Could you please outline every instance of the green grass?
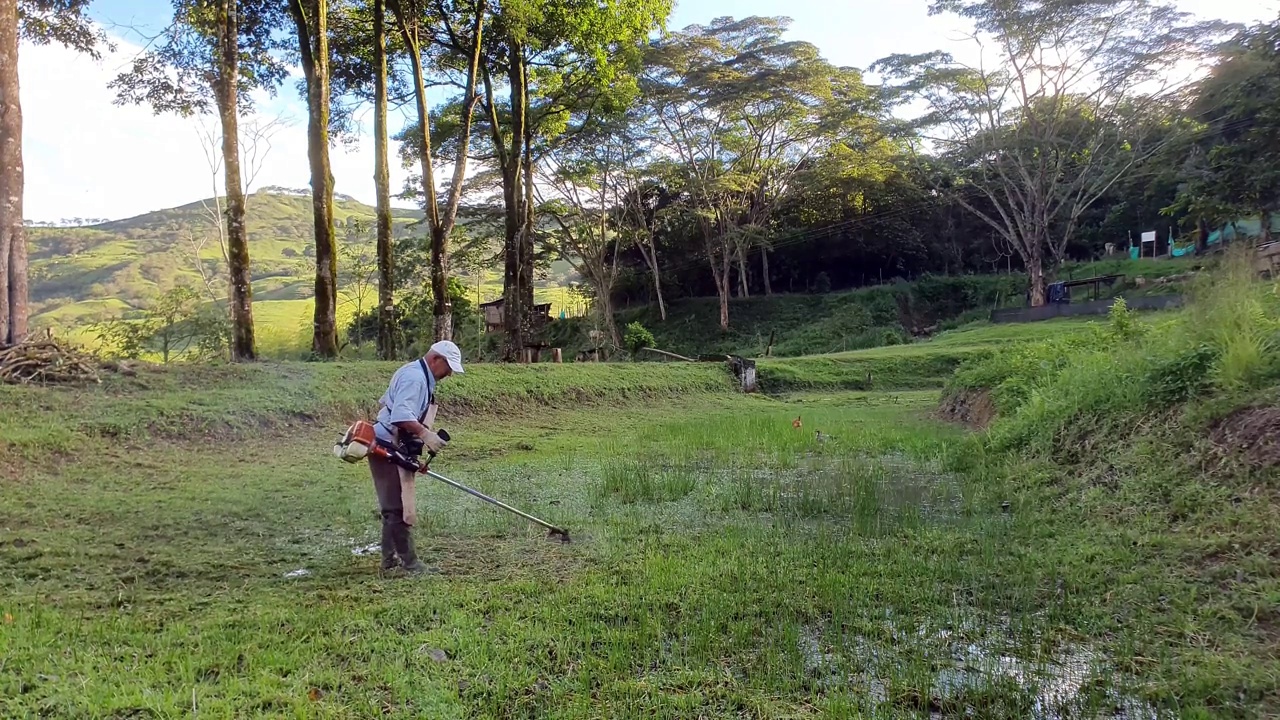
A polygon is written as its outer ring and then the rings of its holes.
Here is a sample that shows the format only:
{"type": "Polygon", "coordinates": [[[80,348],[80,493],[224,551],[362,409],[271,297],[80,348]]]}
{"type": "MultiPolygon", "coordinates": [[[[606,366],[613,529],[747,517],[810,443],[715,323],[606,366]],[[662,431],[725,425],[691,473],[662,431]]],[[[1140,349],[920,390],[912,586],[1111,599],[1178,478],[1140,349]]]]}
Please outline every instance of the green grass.
{"type": "MultiPolygon", "coordinates": [[[[0,499],[0,715],[7,717],[217,717],[390,718],[641,717],[928,717],[930,711],[1019,719],[1063,685],[1076,716],[1093,716],[1122,702],[1192,717],[1263,677],[1266,668],[1238,633],[1214,636],[1220,650],[1185,642],[1200,626],[1199,597],[1150,562],[1151,546],[1089,537],[1035,491],[994,473],[958,430],[926,419],[938,393],[807,393],[783,401],[729,392],[724,369],[700,365],[478,367],[440,386],[447,422],[456,437],[434,468],[570,529],[574,544],[551,543],[537,529],[442,485],[421,481],[419,549],[444,574],[422,579],[378,576],[375,557],[352,554],[377,540],[368,470],[328,457],[328,444],[354,410],[375,398],[394,364],[172,368],[86,390],[0,388],[5,406],[24,408],[0,422],[6,488],[0,499]]],[[[1232,708],[1262,707],[1248,694],[1232,708]]]]}
{"type": "Polygon", "coordinates": [[[821,389],[868,390],[891,390],[941,388],[961,364],[989,357],[1002,347],[1051,338],[1073,337],[1087,331],[1098,322],[1093,319],[1069,318],[1036,323],[1008,324],[975,323],[958,329],[943,332],[926,341],[873,348],[852,352],[792,358],[771,358],[758,360],[759,383],[766,392],[779,393],[821,389]]]}

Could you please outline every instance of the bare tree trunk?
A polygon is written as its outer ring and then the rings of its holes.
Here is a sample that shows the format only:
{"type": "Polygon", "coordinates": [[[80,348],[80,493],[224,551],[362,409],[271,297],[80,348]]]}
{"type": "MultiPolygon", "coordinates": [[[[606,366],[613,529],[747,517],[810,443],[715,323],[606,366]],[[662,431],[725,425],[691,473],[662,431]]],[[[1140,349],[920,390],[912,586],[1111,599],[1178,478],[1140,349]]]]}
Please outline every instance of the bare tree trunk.
{"type": "Polygon", "coordinates": [[[221,123],[225,194],[227,198],[226,219],[228,246],[228,263],[232,325],[231,359],[234,363],[256,360],[256,354],[253,319],[250,259],[245,218],[246,208],[241,173],[238,120],[239,38],[237,5],[235,0],[221,0],[218,10],[221,60],[217,85],[217,104],[221,123]]]}
{"type": "Polygon", "coordinates": [[[396,341],[393,292],[394,284],[392,246],[392,219],[390,201],[388,114],[388,65],[386,47],[387,40],[385,0],[373,0],[374,17],[375,125],[375,164],[377,253],[379,276],[378,298],[379,297],[377,350],[380,358],[390,360],[396,356],[396,341]]]}
{"type": "Polygon", "coordinates": [[[622,341],[616,321],[611,296],[611,292],[606,291],[598,294],[599,304],[599,309],[605,320],[606,328],[610,335],[611,340],[616,347],[622,347],[622,341]]]}
{"type": "Polygon", "coordinates": [[[1272,214],[1271,210],[1263,210],[1261,214],[1261,243],[1265,244],[1272,241],[1272,232],[1271,228],[1272,222],[1272,214]]]}
{"type": "MultiPolygon", "coordinates": [[[[665,322],[667,316],[664,299],[662,293],[661,277],[656,255],[656,248],[652,245],[646,246],[645,242],[637,240],[636,245],[650,270],[652,277],[658,305],[660,310],[660,319],[665,322]]],[[[650,244],[654,239],[650,236],[650,244]]]]}
{"type": "Polygon", "coordinates": [[[1209,237],[1211,233],[1207,220],[1202,217],[1197,220],[1197,228],[1195,254],[1198,256],[1204,254],[1207,250],[1209,237]]]}
{"type": "Polygon", "coordinates": [[[310,163],[316,245],[315,308],[313,326],[313,352],[320,357],[333,358],[338,352],[336,313],[336,248],[333,215],[333,181],[329,158],[329,55],[326,0],[290,0],[289,4],[296,26],[303,69],[307,87],[309,112],[308,133],[308,151],[310,163]]]}
{"type": "MultiPolygon", "coordinates": [[[[523,295],[522,299],[528,318],[532,318],[534,303],[534,198],[534,179],[533,136],[532,128],[526,117],[525,125],[523,199],[523,225],[521,233],[521,288],[523,295]]],[[[526,69],[525,82],[526,102],[528,89],[526,69]]]]}
{"type": "MultiPolygon", "coordinates": [[[[507,337],[504,355],[507,361],[517,361],[522,358],[525,341],[524,326],[528,309],[524,304],[525,292],[522,286],[525,213],[521,203],[524,196],[521,188],[525,151],[523,146],[526,135],[526,114],[528,102],[523,63],[523,50],[519,43],[511,42],[509,50],[509,74],[511,126],[510,143],[503,174],[505,217],[504,323],[507,337]]],[[[496,122],[496,108],[490,103],[491,122],[496,122]]]]}
{"type": "Polygon", "coordinates": [[[1042,260],[1037,257],[1034,261],[1028,263],[1027,270],[1029,282],[1030,298],[1030,305],[1033,307],[1038,307],[1047,303],[1047,285],[1042,260]]]}
{"type": "Polygon", "coordinates": [[[762,275],[765,295],[768,296],[772,295],[769,265],[768,264],[768,247],[761,247],[762,275]]]}
{"type": "Polygon", "coordinates": [[[749,274],[746,263],[746,248],[739,248],[737,255],[737,259],[739,279],[739,297],[745,298],[750,296],[749,289],[749,274]]]}
{"type": "Polygon", "coordinates": [[[720,288],[719,299],[720,300],[719,307],[720,312],[719,317],[721,329],[727,331],[729,327],[729,296],[728,259],[726,255],[724,262],[724,267],[723,271],[718,278],[718,284],[720,288]]]}
{"type": "Polygon", "coordinates": [[[452,306],[448,293],[448,280],[449,264],[448,249],[449,237],[455,226],[465,179],[475,107],[479,97],[476,91],[482,52],[482,39],[486,0],[479,0],[476,4],[467,79],[461,111],[460,142],[444,213],[433,232],[432,259],[436,325],[436,339],[452,338],[453,330],[452,306]]]}
{"type": "Polygon", "coordinates": [[[0,0],[0,346],[24,341],[27,331],[27,255],[25,231],[23,221],[24,172],[22,150],[23,122],[19,90],[18,58],[19,48],[17,0],[0,0]]]}
{"type": "Polygon", "coordinates": [[[710,229],[704,229],[707,252],[707,257],[710,263],[719,298],[720,314],[720,325],[722,330],[727,330],[729,326],[729,306],[728,302],[731,291],[730,272],[730,252],[728,248],[724,248],[722,253],[716,252],[715,241],[710,238],[710,229]]]}
{"type": "Polygon", "coordinates": [[[390,4],[397,17],[399,27],[409,55],[414,83],[414,91],[419,130],[418,140],[422,146],[420,157],[424,206],[430,230],[431,272],[435,341],[449,339],[452,335],[451,309],[447,291],[447,263],[446,250],[447,236],[441,223],[435,184],[429,112],[427,104],[425,72],[421,55],[421,45],[418,34],[419,17],[409,18],[399,3],[393,0],[390,4]]]}

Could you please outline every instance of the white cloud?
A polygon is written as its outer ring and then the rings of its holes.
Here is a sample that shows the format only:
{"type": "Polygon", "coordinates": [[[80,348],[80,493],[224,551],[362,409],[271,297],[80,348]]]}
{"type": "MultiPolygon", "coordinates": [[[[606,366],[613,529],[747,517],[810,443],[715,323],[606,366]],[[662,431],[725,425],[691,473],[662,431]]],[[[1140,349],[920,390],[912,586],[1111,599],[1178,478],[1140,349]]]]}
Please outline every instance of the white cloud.
{"type": "MultiPolygon", "coordinates": [[[[211,177],[198,136],[199,120],[153,114],[148,107],[114,105],[115,93],[106,86],[138,51],[137,45],[116,38],[117,51],[97,61],[60,47],[23,44],[20,57],[21,97],[24,115],[24,158],[26,173],[25,215],[28,219],[46,221],[77,217],[118,219],[187,203],[211,195],[211,177]]],[[[258,105],[264,118],[285,111],[292,124],[274,137],[271,151],[256,184],[309,188],[305,105],[296,98],[293,82],[288,82],[277,99],[258,105]]],[[[337,146],[330,154],[337,191],[371,204],[374,198],[372,137],[368,135],[353,152],[337,146]]],[[[398,194],[406,176],[397,157],[392,158],[392,192],[398,194]]]]}

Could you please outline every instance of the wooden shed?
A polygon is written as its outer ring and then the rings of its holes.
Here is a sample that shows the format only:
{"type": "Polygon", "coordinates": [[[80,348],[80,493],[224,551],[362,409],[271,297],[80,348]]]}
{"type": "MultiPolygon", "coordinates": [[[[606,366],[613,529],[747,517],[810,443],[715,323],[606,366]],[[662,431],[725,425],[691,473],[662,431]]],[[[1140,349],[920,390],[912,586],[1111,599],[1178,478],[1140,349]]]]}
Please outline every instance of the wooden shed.
{"type": "MultiPolygon", "coordinates": [[[[497,332],[503,330],[505,322],[504,298],[499,298],[479,306],[483,312],[486,332],[497,332]]],[[[532,324],[535,330],[540,329],[551,320],[551,303],[534,304],[533,311],[532,324]]]]}

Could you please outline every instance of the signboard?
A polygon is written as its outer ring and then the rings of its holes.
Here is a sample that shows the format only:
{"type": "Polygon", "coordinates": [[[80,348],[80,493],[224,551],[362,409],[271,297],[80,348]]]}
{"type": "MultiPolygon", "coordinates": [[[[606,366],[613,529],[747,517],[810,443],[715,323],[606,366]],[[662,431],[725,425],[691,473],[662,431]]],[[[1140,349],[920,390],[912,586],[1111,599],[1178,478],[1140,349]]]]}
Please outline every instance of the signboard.
{"type": "Polygon", "coordinates": [[[1141,241],[1143,244],[1150,243],[1155,243],[1157,238],[1157,234],[1154,230],[1149,232],[1144,232],[1141,237],[1141,241]]]}

